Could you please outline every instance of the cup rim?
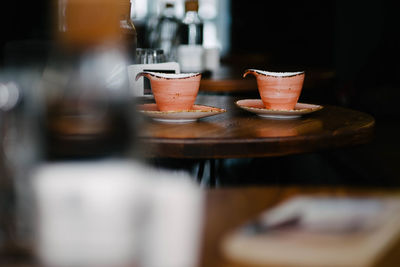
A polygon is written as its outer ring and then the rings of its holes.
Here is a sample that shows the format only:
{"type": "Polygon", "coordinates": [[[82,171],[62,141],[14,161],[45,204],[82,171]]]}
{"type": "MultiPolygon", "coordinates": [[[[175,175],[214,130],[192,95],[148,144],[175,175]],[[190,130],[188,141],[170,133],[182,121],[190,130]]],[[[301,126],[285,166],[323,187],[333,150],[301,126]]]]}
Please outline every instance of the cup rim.
{"type": "Polygon", "coordinates": [[[193,77],[201,75],[202,74],[197,72],[187,73],[166,73],[158,72],[144,71],[141,73],[145,74],[145,73],[155,77],[167,79],[184,79],[193,77]]]}
{"type": "Polygon", "coordinates": [[[305,72],[305,71],[287,72],[275,72],[263,70],[253,69],[248,69],[244,72],[250,71],[255,72],[262,75],[267,76],[278,77],[282,77],[286,78],[287,77],[291,77],[304,74],[305,72]]]}

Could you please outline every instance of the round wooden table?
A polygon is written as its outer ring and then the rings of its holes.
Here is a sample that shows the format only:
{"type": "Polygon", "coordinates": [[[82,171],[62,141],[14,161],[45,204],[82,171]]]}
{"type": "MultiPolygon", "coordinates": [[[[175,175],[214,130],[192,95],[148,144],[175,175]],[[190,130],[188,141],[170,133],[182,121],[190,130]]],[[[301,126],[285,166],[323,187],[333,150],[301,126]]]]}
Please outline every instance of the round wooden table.
{"type": "Polygon", "coordinates": [[[263,118],[243,110],[235,105],[235,101],[241,98],[228,96],[208,95],[198,95],[196,103],[227,109],[226,113],[221,114],[201,119],[196,122],[181,124],[174,124],[155,122],[150,119],[146,120],[139,133],[139,143],[141,147],[141,155],[145,157],[174,158],[209,159],[268,157],[303,153],[366,143],[372,140],[375,121],[372,116],[358,111],[336,106],[325,106],[320,110],[295,119],[280,120],[263,118]]]}

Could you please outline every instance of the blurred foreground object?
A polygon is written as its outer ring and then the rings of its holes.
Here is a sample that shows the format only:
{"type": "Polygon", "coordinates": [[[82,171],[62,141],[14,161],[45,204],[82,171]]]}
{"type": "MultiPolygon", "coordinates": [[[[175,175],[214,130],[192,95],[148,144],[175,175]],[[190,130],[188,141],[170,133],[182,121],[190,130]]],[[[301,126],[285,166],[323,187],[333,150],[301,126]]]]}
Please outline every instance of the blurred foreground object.
{"type": "Polygon", "coordinates": [[[39,166],[32,177],[37,207],[36,232],[37,239],[36,250],[41,261],[45,266],[62,267],[78,266],[112,267],[129,266],[152,267],[195,267],[198,263],[203,217],[204,196],[198,186],[187,175],[155,171],[131,161],[100,161],[96,162],[84,162],[52,163],[39,166]]]}
{"type": "Polygon", "coordinates": [[[132,7],[130,0],[120,0],[120,5],[121,9],[120,16],[120,27],[122,32],[122,36],[123,40],[126,44],[126,51],[128,56],[128,60],[130,64],[134,63],[136,60],[135,55],[136,57],[137,41],[137,32],[135,27],[131,18],[131,5],[132,7]]]}
{"type": "Polygon", "coordinates": [[[58,32],[59,48],[51,57],[43,75],[42,84],[44,109],[42,119],[44,133],[45,155],[47,162],[38,166],[31,177],[36,214],[34,218],[37,255],[43,265],[55,267],[118,267],[123,266],[156,267],[194,267],[197,263],[202,210],[202,194],[199,188],[190,182],[190,177],[182,176],[180,180],[176,180],[178,175],[155,171],[125,159],[131,156],[134,138],[134,106],[129,88],[127,69],[129,59],[125,42],[120,37],[120,2],[111,0],[72,0],[65,3],[66,31],[58,32]],[[194,225],[191,218],[199,218],[194,225]],[[171,224],[168,216],[175,218],[171,224]],[[183,250],[187,256],[178,255],[183,250]]]}
{"type": "Polygon", "coordinates": [[[60,0],[57,9],[59,26],[56,31],[57,46],[52,52],[42,73],[36,70],[14,70],[9,77],[0,77],[0,111],[8,112],[5,133],[1,140],[6,161],[14,184],[16,204],[16,239],[9,242],[35,252],[41,265],[56,267],[119,267],[123,266],[156,267],[193,267],[197,265],[203,210],[203,194],[197,185],[187,175],[155,171],[130,160],[134,138],[135,112],[128,84],[127,71],[128,56],[125,42],[121,39],[120,12],[118,2],[111,0],[60,0]]]}
{"type": "Polygon", "coordinates": [[[27,175],[33,166],[38,162],[41,157],[40,136],[38,122],[39,105],[40,99],[39,95],[40,73],[35,69],[28,68],[24,69],[13,69],[1,70],[0,75],[0,163],[1,180],[12,185],[9,192],[10,196],[4,204],[5,208],[10,210],[12,228],[8,234],[9,241],[17,244],[28,245],[32,240],[31,218],[33,211],[31,206],[32,202],[31,186],[27,175]]]}
{"type": "Polygon", "coordinates": [[[97,159],[105,157],[121,158],[130,154],[133,137],[133,122],[134,115],[130,109],[131,98],[129,92],[126,65],[126,50],[121,34],[118,5],[111,0],[89,1],[70,0],[72,1],[59,1],[57,23],[58,27],[54,29],[57,41],[48,59],[44,62],[34,62],[21,68],[2,69],[0,74],[0,107],[4,112],[4,120],[1,126],[4,132],[1,142],[7,173],[13,181],[15,195],[13,199],[15,207],[15,230],[13,242],[29,246],[32,240],[32,219],[34,214],[32,196],[32,185],[29,177],[31,170],[44,161],[65,160],[97,159]],[[45,65],[44,70],[34,65],[45,65]]]}
{"type": "Polygon", "coordinates": [[[122,266],[135,261],[138,242],[140,238],[138,229],[141,217],[140,205],[144,194],[142,171],[132,164],[99,162],[83,163],[62,163],[43,165],[36,170],[32,178],[37,206],[37,244],[36,248],[41,262],[48,266],[122,266]]]}
{"type": "MultiPolygon", "coordinates": [[[[102,43],[122,42],[133,46],[127,48],[136,48],[137,33],[130,16],[131,5],[130,0],[119,0],[115,1],[107,0],[57,0],[57,24],[57,29],[54,29],[57,34],[57,38],[61,43],[71,47],[88,47],[97,46],[102,43]]],[[[129,49],[128,53],[135,53],[129,49]]]]}
{"type": "Polygon", "coordinates": [[[382,266],[378,264],[382,259],[395,245],[400,235],[400,198],[396,195],[381,197],[346,197],[338,195],[321,195],[315,196],[300,195],[284,202],[276,207],[264,212],[256,219],[228,235],[223,243],[223,250],[226,256],[231,260],[259,265],[288,266],[332,266],[339,267],[362,266],[382,266]]]}
{"type": "Polygon", "coordinates": [[[58,12],[62,30],[57,30],[58,48],[53,53],[43,74],[42,86],[44,99],[44,115],[42,119],[46,153],[48,159],[123,155],[130,146],[132,122],[131,117],[129,87],[126,68],[129,59],[126,52],[126,42],[121,37],[120,16],[123,5],[119,2],[108,0],[72,0],[59,2],[58,12]]]}

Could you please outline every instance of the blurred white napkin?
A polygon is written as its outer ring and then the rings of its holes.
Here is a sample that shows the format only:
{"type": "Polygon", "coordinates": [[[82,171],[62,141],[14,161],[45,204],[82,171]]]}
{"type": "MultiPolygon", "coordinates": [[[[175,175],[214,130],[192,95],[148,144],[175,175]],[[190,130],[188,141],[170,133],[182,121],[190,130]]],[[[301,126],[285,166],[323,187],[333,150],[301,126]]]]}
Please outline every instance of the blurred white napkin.
{"type": "Polygon", "coordinates": [[[385,206],[382,200],[375,198],[357,198],[335,197],[295,197],[268,211],[261,215],[260,222],[265,229],[271,229],[290,222],[297,227],[308,231],[331,232],[343,232],[362,231],[371,229],[379,224],[379,220],[378,216],[383,210],[385,206]]]}
{"type": "Polygon", "coordinates": [[[197,265],[201,226],[203,221],[203,194],[198,185],[188,175],[155,170],[131,161],[88,161],[86,162],[70,162],[48,163],[38,167],[31,178],[33,185],[37,208],[36,247],[39,258],[45,266],[60,267],[78,266],[83,267],[112,267],[138,265],[142,267],[193,267],[197,265]]]}

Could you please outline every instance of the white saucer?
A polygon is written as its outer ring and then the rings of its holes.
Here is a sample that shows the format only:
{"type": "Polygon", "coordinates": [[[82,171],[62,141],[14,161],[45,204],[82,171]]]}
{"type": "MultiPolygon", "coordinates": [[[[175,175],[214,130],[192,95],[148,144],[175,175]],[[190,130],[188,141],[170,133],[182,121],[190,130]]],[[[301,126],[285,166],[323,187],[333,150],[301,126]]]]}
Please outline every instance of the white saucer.
{"type": "Polygon", "coordinates": [[[152,118],[153,120],[162,122],[173,123],[184,123],[193,122],[198,119],[206,117],[215,115],[226,112],[226,110],[209,106],[201,105],[194,105],[192,110],[180,111],[159,111],[155,103],[144,104],[138,105],[138,111],[152,118]]]}
{"type": "Polygon", "coordinates": [[[323,108],[323,106],[319,105],[301,103],[297,103],[293,110],[278,110],[266,109],[261,99],[245,99],[234,102],[237,106],[243,109],[256,114],[261,117],[277,119],[288,119],[297,118],[305,114],[309,113],[314,112],[323,108]]]}

